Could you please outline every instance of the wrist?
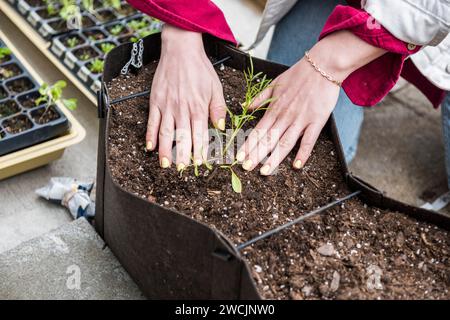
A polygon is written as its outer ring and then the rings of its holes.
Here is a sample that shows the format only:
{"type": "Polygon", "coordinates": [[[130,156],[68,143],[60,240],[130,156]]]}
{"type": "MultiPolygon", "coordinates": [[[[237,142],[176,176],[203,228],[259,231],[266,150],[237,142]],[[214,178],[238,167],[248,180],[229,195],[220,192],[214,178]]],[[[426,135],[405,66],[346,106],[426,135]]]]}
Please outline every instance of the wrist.
{"type": "Polygon", "coordinates": [[[325,71],[335,79],[342,82],[353,72],[374,60],[382,55],[386,52],[385,50],[371,45],[362,40],[351,32],[343,30],[333,33],[319,41],[310,51],[311,58],[325,71]]]}
{"type": "Polygon", "coordinates": [[[203,45],[202,34],[200,33],[189,31],[168,24],[164,24],[161,35],[162,45],[162,51],[179,51],[181,47],[183,52],[196,51],[203,52],[203,45]]]}

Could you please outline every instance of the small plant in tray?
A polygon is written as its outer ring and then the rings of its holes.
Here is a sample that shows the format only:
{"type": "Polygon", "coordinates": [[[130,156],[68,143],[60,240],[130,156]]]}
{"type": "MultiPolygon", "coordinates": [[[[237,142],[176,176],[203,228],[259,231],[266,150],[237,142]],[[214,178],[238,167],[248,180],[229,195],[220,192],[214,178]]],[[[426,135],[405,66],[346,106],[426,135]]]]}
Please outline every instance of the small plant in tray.
{"type": "Polygon", "coordinates": [[[100,48],[104,55],[108,54],[111,50],[112,50],[117,46],[113,43],[110,42],[100,43],[100,48]]]}
{"type": "Polygon", "coordinates": [[[47,121],[43,121],[49,110],[51,111],[55,103],[61,103],[70,110],[75,110],[77,106],[77,99],[72,98],[70,99],[65,99],[62,97],[63,93],[63,90],[67,85],[66,81],[60,80],[52,85],[46,84],[48,83],[43,83],[39,89],[40,97],[34,101],[37,106],[44,104],[46,105],[42,112],[40,112],[39,116],[36,120],[38,123],[47,122],[53,119],[54,110],[47,121]]]}
{"type": "Polygon", "coordinates": [[[125,27],[121,24],[117,24],[108,28],[108,31],[114,36],[118,36],[125,32],[126,34],[126,30],[125,27]]]}
{"type": "Polygon", "coordinates": [[[92,73],[97,74],[102,73],[104,69],[104,60],[97,58],[88,63],[88,68],[92,73]]]}
{"type": "Polygon", "coordinates": [[[80,38],[76,36],[72,36],[74,37],[67,38],[65,42],[65,43],[69,48],[73,48],[79,44],[80,42],[80,38]]]}
{"type": "Polygon", "coordinates": [[[0,47],[0,64],[6,62],[10,60],[10,57],[12,53],[10,49],[6,47],[0,47]]]}

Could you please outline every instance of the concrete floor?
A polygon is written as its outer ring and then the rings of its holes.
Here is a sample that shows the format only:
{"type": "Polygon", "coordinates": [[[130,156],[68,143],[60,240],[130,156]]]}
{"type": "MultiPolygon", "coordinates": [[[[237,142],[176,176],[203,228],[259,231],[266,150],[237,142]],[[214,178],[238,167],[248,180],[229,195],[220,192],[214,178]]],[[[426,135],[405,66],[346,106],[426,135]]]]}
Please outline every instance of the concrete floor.
{"type": "MultiPolygon", "coordinates": [[[[430,197],[446,190],[442,142],[440,130],[439,113],[431,108],[421,94],[411,86],[407,85],[375,108],[368,110],[357,158],[352,165],[352,170],[392,196],[413,204],[422,204],[420,197],[430,197]]],[[[0,252],[10,249],[25,241],[45,233],[72,220],[65,209],[38,199],[34,193],[35,189],[45,184],[52,176],[69,176],[90,180],[95,179],[98,124],[95,107],[72,85],[66,90],[66,97],[78,98],[79,108],[73,113],[87,130],[87,137],[82,143],[67,150],[61,159],[47,166],[0,182],[0,252]]],[[[242,6],[247,1],[229,0],[214,1],[223,9],[235,34],[246,45],[250,44],[255,36],[260,14],[256,7],[242,6]]],[[[8,34],[14,34],[15,44],[47,82],[52,82],[64,78],[0,11],[0,28],[8,34]]],[[[256,56],[264,57],[270,39],[270,35],[255,52],[256,56]]]]}

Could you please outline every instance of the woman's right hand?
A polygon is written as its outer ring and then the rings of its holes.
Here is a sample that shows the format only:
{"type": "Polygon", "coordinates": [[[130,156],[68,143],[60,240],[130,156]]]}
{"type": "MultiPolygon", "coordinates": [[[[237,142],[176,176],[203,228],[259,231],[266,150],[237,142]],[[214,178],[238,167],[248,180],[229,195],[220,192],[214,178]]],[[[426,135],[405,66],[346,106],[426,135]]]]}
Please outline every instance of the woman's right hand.
{"type": "Polygon", "coordinates": [[[151,90],[149,114],[146,138],[146,149],[152,152],[158,144],[160,166],[167,169],[172,163],[172,148],[174,136],[176,140],[176,159],[177,169],[181,170],[190,163],[192,152],[195,163],[200,164],[206,159],[209,139],[208,132],[208,114],[214,126],[221,130],[225,130],[225,121],[226,111],[222,85],[215,71],[204,50],[201,34],[180,29],[167,24],[163,27],[161,57],[155,73],[151,90]]]}

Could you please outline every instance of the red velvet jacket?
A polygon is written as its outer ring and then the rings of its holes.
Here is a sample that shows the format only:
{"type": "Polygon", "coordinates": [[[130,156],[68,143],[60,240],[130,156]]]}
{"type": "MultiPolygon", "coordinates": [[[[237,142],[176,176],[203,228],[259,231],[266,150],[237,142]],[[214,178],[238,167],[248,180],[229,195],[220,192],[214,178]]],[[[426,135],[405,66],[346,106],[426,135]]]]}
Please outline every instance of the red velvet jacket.
{"type": "MultiPolygon", "coordinates": [[[[358,7],[359,1],[349,0],[350,6],[337,6],[328,19],[320,35],[320,39],[337,30],[349,30],[365,41],[375,46],[385,49],[388,53],[352,73],[343,83],[343,88],[353,103],[363,106],[372,106],[381,100],[393,87],[401,75],[420,89],[428,98],[435,107],[441,103],[445,95],[444,91],[439,89],[433,85],[424,77],[420,73],[410,60],[406,60],[410,54],[417,52],[421,47],[411,46],[396,38],[383,27],[377,24],[375,20],[366,12],[358,7]]],[[[222,39],[236,44],[236,41],[227,23],[223,14],[218,7],[209,0],[196,0],[194,5],[192,1],[174,0],[126,0],[138,10],[163,21],[186,30],[210,34],[222,39]]]]}

